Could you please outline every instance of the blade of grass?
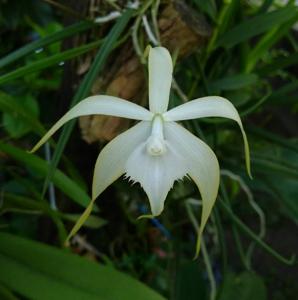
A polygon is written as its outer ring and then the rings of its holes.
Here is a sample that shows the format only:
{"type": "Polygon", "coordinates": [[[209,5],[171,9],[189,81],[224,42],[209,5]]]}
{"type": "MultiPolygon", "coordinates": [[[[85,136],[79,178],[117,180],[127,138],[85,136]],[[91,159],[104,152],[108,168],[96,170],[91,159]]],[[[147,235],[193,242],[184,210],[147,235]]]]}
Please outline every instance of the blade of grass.
{"type": "Polygon", "coordinates": [[[245,110],[240,112],[240,116],[243,117],[248,115],[252,113],[258,109],[261,105],[269,99],[271,95],[271,92],[269,88],[267,92],[267,93],[260,99],[245,110]]]}
{"type": "Polygon", "coordinates": [[[262,5],[261,6],[258,10],[258,14],[265,13],[269,9],[273,2],[273,0],[264,0],[262,5]]]}
{"type": "Polygon", "coordinates": [[[24,196],[17,195],[9,193],[4,193],[3,198],[3,202],[4,204],[0,211],[0,214],[3,214],[7,212],[22,213],[32,213],[39,214],[43,213],[49,216],[57,227],[58,235],[61,246],[62,246],[65,239],[67,235],[66,230],[60,216],[58,211],[52,210],[49,205],[45,200],[40,201],[36,200],[32,200],[31,198],[24,196]]]}
{"type": "Polygon", "coordinates": [[[60,31],[47,36],[47,37],[37,40],[18,49],[4,57],[0,61],[0,68],[2,68],[33,52],[38,49],[71,36],[99,25],[95,23],[90,21],[83,21],[74,24],[60,31]]]}
{"type": "MultiPolygon", "coordinates": [[[[47,202],[38,200],[32,198],[27,196],[23,196],[5,192],[3,195],[3,204],[0,210],[0,215],[10,212],[18,213],[39,214],[43,213],[51,217],[55,223],[57,219],[61,220],[62,219],[75,223],[78,219],[80,215],[76,214],[63,213],[63,212],[57,210],[53,210],[47,202]]],[[[96,216],[91,215],[87,221],[83,226],[91,228],[98,228],[103,226],[108,222],[103,219],[96,216]]],[[[67,236],[65,229],[64,228],[64,233],[63,237],[60,241],[64,242],[67,236]]]]}
{"type": "Polygon", "coordinates": [[[278,173],[284,176],[286,176],[298,180],[298,166],[292,165],[291,165],[289,161],[284,161],[278,160],[272,157],[266,157],[259,155],[254,154],[251,159],[253,165],[256,172],[265,174],[278,173]]]}
{"type": "Polygon", "coordinates": [[[66,61],[83,54],[99,46],[103,41],[96,41],[91,43],[65,51],[37,61],[29,64],[25,66],[19,68],[0,77],[0,85],[7,82],[37,71],[47,68],[51,66],[56,65],[62,61],[66,61]]]}
{"type": "Polygon", "coordinates": [[[294,17],[298,10],[292,5],[274,11],[258,15],[251,18],[241,23],[223,35],[218,39],[217,46],[221,46],[228,49],[242,42],[260,34],[265,32],[275,26],[281,25],[289,20],[294,17]]]}
{"type": "MultiPolygon", "coordinates": [[[[80,85],[80,86],[71,103],[70,107],[74,106],[74,105],[80,101],[88,95],[93,84],[99,73],[102,69],[108,56],[112,50],[113,46],[120,36],[127,24],[131,17],[133,13],[133,9],[127,9],[117,21],[105,39],[94,60],[94,61],[85,77],[80,85]]],[[[75,120],[72,120],[65,125],[61,134],[54,153],[52,161],[50,165],[49,171],[46,178],[44,186],[43,193],[44,194],[46,190],[51,179],[53,173],[60,160],[63,151],[73,129],[75,124],[75,120]]]]}
{"type": "Polygon", "coordinates": [[[233,19],[239,3],[239,1],[235,0],[230,1],[232,2],[224,1],[223,3],[220,11],[217,18],[217,23],[216,27],[213,31],[213,33],[205,51],[203,60],[204,62],[208,58],[210,53],[216,48],[217,41],[220,36],[225,32],[233,19]]]}
{"type": "MultiPolygon", "coordinates": [[[[27,167],[34,169],[37,173],[44,176],[48,173],[49,165],[46,161],[35,155],[27,153],[27,152],[21,149],[8,144],[6,144],[0,141],[0,150],[7,154],[14,159],[23,164],[27,167]]],[[[59,170],[55,170],[52,177],[52,181],[54,184],[56,186],[71,199],[78,204],[85,207],[89,204],[90,200],[89,196],[81,189],[79,185],[59,170]]]]}
{"type": "MultiPolygon", "coordinates": [[[[234,238],[237,250],[238,250],[239,256],[244,267],[248,270],[250,270],[249,265],[249,263],[246,258],[245,253],[245,252],[237,226],[236,227],[234,223],[232,223],[232,231],[234,238]]],[[[222,196],[225,201],[229,206],[231,208],[230,204],[230,200],[226,189],[224,183],[223,183],[221,184],[220,185],[220,189],[222,196]]]]}
{"type": "Polygon", "coordinates": [[[5,300],[18,300],[20,299],[16,297],[13,293],[13,292],[6,288],[4,285],[0,284],[0,299],[5,300]]]}
{"type": "Polygon", "coordinates": [[[281,262],[287,265],[294,265],[296,261],[296,257],[297,256],[293,255],[289,258],[287,258],[281,255],[258,237],[255,233],[240,220],[234,213],[231,208],[229,204],[221,198],[220,198],[218,202],[221,207],[230,218],[237,227],[245,234],[249,237],[253,239],[258,246],[262,248],[268,253],[274,257],[281,262]]]}
{"type": "Polygon", "coordinates": [[[236,90],[256,83],[259,77],[255,74],[235,74],[237,75],[230,76],[226,76],[226,77],[215,80],[214,81],[209,83],[209,90],[212,92],[216,91],[231,90],[236,90]]]}
{"type": "Polygon", "coordinates": [[[287,21],[282,26],[274,24],[274,27],[263,36],[254,48],[249,54],[247,57],[246,63],[245,70],[246,73],[250,73],[254,68],[257,64],[257,63],[268,51],[271,47],[275,44],[284,36],[288,33],[290,29],[293,25],[298,20],[298,16],[297,9],[292,9],[292,11],[287,21]]]}
{"type": "Polygon", "coordinates": [[[297,95],[296,97],[295,92],[298,91],[298,79],[297,79],[293,81],[285,84],[279,88],[272,92],[272,93],[269,99],[267,100],[271,103],[278,103],[282,102],[283,106],[291,101],[291,94],[295,94],[294,95],[293,95],[296,101],[294,101],[296,104],[297,100],[297,95]]]}
{"type": "Polygon", "coordinates": [[[105,266],[62,250],[36,242],[5,233],[0,233],[0,263],[1,267],[0,278],[0,283],[10,288],[26,299],[60,300],[64,299],[107,300],[129,300],[133,299],[152,300],[164,300],[166,299],[142,283],[128,275],[120,272],[109,266],[105,266]]]}
{"type": "Polygon", "coordinates": [[[276,71],[279,70],[286,68],[290,66],[293,66],[298,64],[298,53],[294,53],[290,55],[289,56],[275,59],[273,62],[260,68],[256,69],[256,73],[260,74],[262,76],[270,75],[276,71]]]}
{"type": "Polygon", "coordinates": [[[246,127],[246,131],[250,132],[250,133],[267,140],[275,144],[283,147],[298,153],[298,147],[292,143],[291,142],[289,139],[286,139],[279,136],[278,135],[268,131],[252,125],[251,124],[247,126],[246,127]]]}

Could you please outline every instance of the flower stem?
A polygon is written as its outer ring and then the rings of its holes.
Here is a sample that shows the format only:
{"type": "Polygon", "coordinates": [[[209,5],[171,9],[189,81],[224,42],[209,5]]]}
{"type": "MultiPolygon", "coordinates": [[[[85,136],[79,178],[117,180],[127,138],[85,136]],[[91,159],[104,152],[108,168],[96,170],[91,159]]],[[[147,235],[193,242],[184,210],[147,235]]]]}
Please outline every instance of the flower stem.
{"type": "MultiPolygon", "coordinates": [[[[210,300],[215,300],[216,298],[216,283],[212,268],[212,267],[209,255],[206,246],[204,239],[202,234],[201,239],[201,248],[204,261],[206,268],[207,273],[210,284],[210,300]]],[[[199,226],[197,221],[194,215],[192,208],[190,204],[186,202],[186,206],[188,215],[192,224],[196,231],[197,232],[199,232],[199,226]]]]}
{"type": "Polygon", "coordinates": [[[218,233],[220,248],[221,248],[222,262],[222,273],[224,277],[227,271],[227,259],[228,261],[227,254],[227,248],[222,224],[219,212],[218,213],[218,208],[215,206],[214,205],[213,212],[214,218],[218,233]]]}
{"type": "Polygon", "coordinates": [[[293,255],[289,258],[284,257],[259,238],[252,230],[248,227],[234,214],[232,210],[226,202],[222,199],[217,203],[219,203],[221,207],[239,229],[244,233],[255,241],[257,245],[258,245],[271,255],[274,257],[279,261],[287,265],[294,265],[296,262],[296,257],[297,256],[293,255]]]}
{"type": "MultiPolygon", "coordinates": [[[[240,258],[245,268],[248,270],[250,269],[249,266],[250,264],[246,259],[245,253],[243,247],[238,230],[234,223],[232,223],[232,230],[236,245],[237,249],[239,253],[240,258]]],[[[222,196],[226,203],[230,203],[225,187],[226,186],[222,183],[220,186],[220,188],[222,196]]]]}

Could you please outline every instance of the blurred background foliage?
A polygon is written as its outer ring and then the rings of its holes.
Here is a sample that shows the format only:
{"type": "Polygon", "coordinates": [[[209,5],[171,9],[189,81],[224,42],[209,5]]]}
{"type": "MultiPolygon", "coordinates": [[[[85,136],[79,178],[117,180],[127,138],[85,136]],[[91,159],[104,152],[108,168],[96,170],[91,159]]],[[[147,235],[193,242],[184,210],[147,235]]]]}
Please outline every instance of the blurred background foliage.
{"type": "MultiPolygon", "coordinates": [[[[63,245],[67,234],[89,201],[89,190],[95,159],[104,142],[88,145],[81,139],[79,129],[72,121],[36,155],[27,153],[37,140],[68,108],[89,95],[96,80],[108,72],[112,61],[117,58],[127,42],[143,64],[141,69],[146,72],[144,50],[148,44],[159,43],[158,22],[160,14],[171,2],[158,0],[140,1],[138,6],[128,8],[126,1],[106,0],[81,3],[73,1],[0,0],[0,107],[1,115],[0,168],[0,299],[164,299],[256,299],[297,299],[297,265],[293,254],[297,253],[298,189],[298,141],[297,137],[298,85],[298,9],[296,1],[250,0],[191,0],[182,2],[211,29],[206,41],[185,57],[176,61],[173,87],[170,102],[171,106],[199,97],[216,94],[228,98],[237,108],[241,115],[251,148],[253,181],[246,176],[241,135],[236,125],[227,120],[205,119],[183,122],[186,127],[208,143],[218,155],[222,172],[220,191],[212,216],[205,231],[200,259],[193,261],[197,226],[201,205],[199,193],[190,181],[177,182],[169,194],[163,214],[157,219],[136,219],[148,211],[148,202],[141,188],[120,179],[105,191],[97,202],[97,208],[67,249],[63,245]],[[77,71],[77,64],[85,71],[77,71]]],[[[178,47],[172,54],[175,60],[180,57],[178,47]]]]}

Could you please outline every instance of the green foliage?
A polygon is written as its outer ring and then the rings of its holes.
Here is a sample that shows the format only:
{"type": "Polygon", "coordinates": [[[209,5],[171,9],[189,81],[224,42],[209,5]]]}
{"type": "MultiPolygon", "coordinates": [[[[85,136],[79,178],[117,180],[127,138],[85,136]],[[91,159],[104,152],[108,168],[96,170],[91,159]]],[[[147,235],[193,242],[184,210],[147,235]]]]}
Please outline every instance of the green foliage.
{"type": "Polygon", "coordinates": [[[48,68],[48,67],[57,65],[62,62],[72,59],[89,51],[99,46],[103,42],[97,41],[79,47],[62,52],[52,56],[41,59],[34,63],[30,63],[26,66],[19,68],[16,70],[2,76],[0,76],[0,85],[7,82],[29,74],[35,72],[48,68]]]}
{"type": "MultiPolygon", "coordinates": [[[[15,147],[11,145],[0,142],[0,150],[19,162],[32,169],[36,173],[45,176],[48,172],[49,168],[49,164],[47,162],[35,155],[30,154],[25,151],[15,147]]],[[[89,196],[86,193],[77,183],[72,180],[59,170],[55,170],[52,179],[54,184],[60,189],[74,201],[82,206],[87,206],[90,200],[89,196]]]]}
{"type": "Polygon", "coordinates": [[[5,66],[16,61],[25,56],[30,54],[35,51],[46,46],[50,45],[55,42],[60,41],[73,35],[80,33],[80,32],[96,26],[96,24],[89,21],[81,21],[83,22],[76,23],[66,28],[50,34],[43,37],[33,42],[28,44],[17,50],[0,59],[0,68],[5,66]]]}
{"type": "Polygon", "coordinates": [[[206,286],[205,281],[204,283],[203,275],[196,262],[190,262],[183,265],[178,268],[177,272],[177,276],[175,284],[175,299],[180,300],[194,300],[199,298],[200,300],[208,299],[207,295],[206,286]]]}
{"type": "Polygon", "coordinates": [[[106,300],[127,299],[162,300],[164,298],[130,277],[121,273],[110,267],[102,266],[83,258],[80,258],[65,251],[63,251],[35,242],[4,233],[0,233],[0,256],[1,268],[0,281],[13,290],[29,298],[56,299],[108,299],[106,300]]]}
{"type": "Polygon", "coordinates": [[[0,92],[0,109],[3,113],[3,122],[6,129],[11,135],[13,137],[19,137],[31,130],[40,135],[43,135],[46,131],[38,120],[38,112],[39,108],[37,103],[35,99],[30,95],[25,95],[24,99],[22,96],[13,97],[6,93],[0,92]]]}
{"type": "Polygon", "coordinates": [[[274,26],[280,26],[287,21],[294,17],[298,18],[297,17],[297,11],[296,7],[291,6],[279,9],[269,13],[260,14],[245,21],[236,26],[226,33],[219,38],[217,42],[217,46],[222,46],[228,48],[228,49],[240,43],[248,40],[255,36],[268,31],[274,26]]]}
{"type": "MultiPolygon", "coordinates": [[[[33,128],[29,125],[28,125],[18,118],[18,114],[15,110],[10,113],[3,113],[3,124],[5,128],[11,137],[15,138],[19,138],[29,132],[33,128]]],[[[6,101],[14,102],[14,104],[8,103],[12,106],[17,107],[22,107],[19,109],[23,111],[27,114],[28,112],[28,119],[32,120],[38,118],[39,110],[37,102],[31,95],[25,95],[22,97],[10,97],[10,99],[6,99],[6,101]]]]}
{"type": "Polygon", "coordinates": [[[265,284],[261,277],[256,274],[249,272],[244,272],[240,274],[235,274],[229,273],[226,277],[225,281],[223,283],[222,289],[218,299],[221,300],[239,299],[244,300],[248,300],[252,299],[259,300],[267,300],[267,293],[265,284]]]}
{"type": "MultiPolygon", "coordinates": [[[[292,1],[284,5],[271,0],[254,5],[249,1],[204,1],[200,0],[184,1],[196,12],[204,15],[212,28],[212,35],[205,46],[182,60],[177,59],[170,105],[178,105],[187,100],[215,94],[228,98],[238,109],[250,142],[253,180],[246,178],[242,146],[238,130],[229,120],[210,119],[187,121],[183,124],[208,144],[217,154],[223,174],[219,196],[204,237],[207,253],[197,261],[191,261],[195,243],[193,221],[185,208],[190,208],[194,216],[200,216],[200,196],[190,181],[176,183],[168,198],[165,211],[158,219],[136,220],[139,215],[149,213],[143,206],[146,197],[137,185],[129,186],[127,182],[119,181],[104,193],[71,248],[75,253],[100,258],[100,262],[91,262],[62,248],[69,230],[90,202],[86,186],[90,179],[93,164],[98,152],[95,146],[88,147],[79,142],[78,131],[70,139],[75,122],[69,122],[60,135],[57,144],[52,139],[39,156],[28,153],[37,136],[42,136],[64,111],[89,95],[94,82],[108,70],[120,51],[123,43],[133,39],[132,45],[143,63],[143,52],[150,41],[142,23],[145,15],[153,34],[158,39],[157,21],[167,2],[154,0],[146,1],[137,9],[126,9],[118,19],[105,24],[99,24],[80,16],[65,3],[51,8],[45,1],[0,1],[1,44],[0,49],[0,95],[1,128],[0,155],[1,180],[0,201],[0,230],[12,233],[0,233],[0,299],[16,299],[21,296],[30,299],[164,299],[140,282],[144,282],[170,299],[209,299],[215,294],[217,300],[236,299],[282,299],[295,299],[297,288],[279,272],[272,277],[268,267],[276,260],[277,270],[282,262],[291,274],[291,266],[295,264],[294,249],[285,244],[284,239],[275,241],[265,232],[283,227],[292,241],[296,240],[290,230],[298,221],[298,180],[297,107],[298,83],[297,73],[298,55],[297,31],[293,28],[298,21],[297,5],[292,1]],[[78,84],[70,81],[68,92],[74,91],[73,100],[65,90],[65,65],[85,61],[86,55],[92,59],[89,69],[78,84]],[[80,18],[67,28],[63,26],[62,21],[68,12],[80,18]],[[62,43],[73,37],[83,42],[72,48],[62,47],[62,43]],[[116,270],[131,274],[135,279],[116,270]]],[[[119,5],[120,1],[104,1],[100,6],[100,16],[107,15],[119,5]]]]}

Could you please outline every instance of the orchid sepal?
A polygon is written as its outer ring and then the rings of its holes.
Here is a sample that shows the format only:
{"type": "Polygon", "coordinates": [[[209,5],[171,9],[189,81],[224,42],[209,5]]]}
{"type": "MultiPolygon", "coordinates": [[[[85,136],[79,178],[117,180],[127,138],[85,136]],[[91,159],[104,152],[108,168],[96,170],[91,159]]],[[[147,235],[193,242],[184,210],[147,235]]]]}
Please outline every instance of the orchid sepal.
{"type": "Polygon", "coordinates": [[[33,148],[30,152],[32,153],[36,151],[61,127],[67,122],[77,117],[96,114],[103,115],[107,115],[133,119],[138,120],[144,120],[149,121],[154,117],[153,113],[142,107],[136,104],[126,100],[119,98],[111,96],[92,96],[83,100],[69,110],[63,117],[59,119],[33,148]]]}
{"type": "Polygon", "coordinates": [[[207,117],[221,117],[231,119],[237,122],[240,128],[243,137],[245,158],[247,173],[252,180],[250,157],[250,153],[249,146],[246,134],[243,127],[240,117],[236,109],[232,103],[226,99],[222,97],[216,96],[208,96],[197,99],[195,99],[171,109],[163,114],[163,119],[168,122],[171,121],[181,121],[185,120],[202,118],[207,117]]]}

